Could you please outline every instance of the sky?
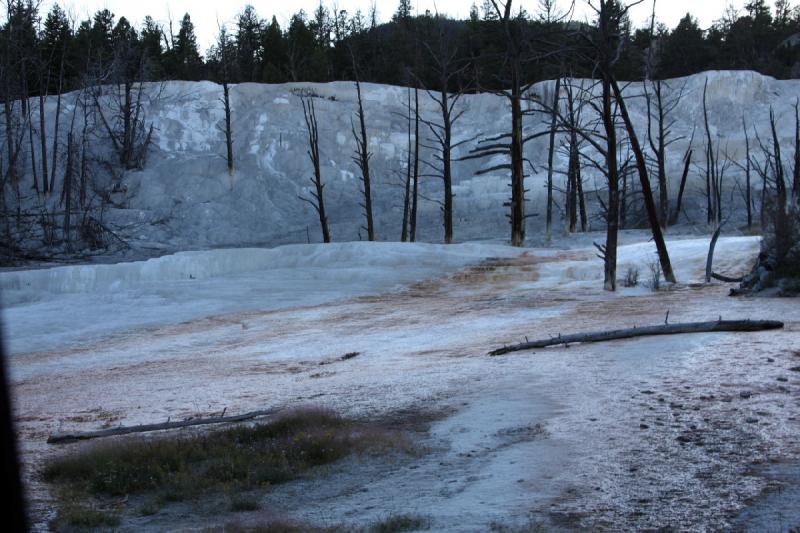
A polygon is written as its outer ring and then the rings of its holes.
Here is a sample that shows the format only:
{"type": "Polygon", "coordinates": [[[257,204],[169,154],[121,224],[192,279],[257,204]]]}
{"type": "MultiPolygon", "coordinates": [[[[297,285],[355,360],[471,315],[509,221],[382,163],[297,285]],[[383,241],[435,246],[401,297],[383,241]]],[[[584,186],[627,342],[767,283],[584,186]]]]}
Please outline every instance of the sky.
{"type": "MultiPolygon", "coordinates": [[[[136,26],[149,14],[157,21],[164,23],[172,19],[177,33],[177,23],[186,11],[191,15],[202,54],[213,41],[219,23],[232,24],[237,13],[248,3],[252,4],[261,18],[270,18],[274,14],[283,27],[293,14],[302,9],[311,14],[319,4],[319,0],[294,0],[290,2],[274,0],[248,0],[215,2],[191,0],[138,0],[132,3],[128,0],[61,0],[60,5],[81,21],[99,9],[107,8],[118,16],[124,15],[136,26]]],[[[727,6],[731,4],[740,9],[746,0],[660,0],[656,5],[657,19],[672,29],[688,11],[698,19],[702,27],[706,27],[721,16],[727,6]]],[[[335,5],[353,14],[359,7],[365,15],[375,1],[380,22],[389,20],[397,8],[398,0],[323,0],[328,9],[335,5]]],[[[444,13],[454,17],[466,18],[473,0],[411,0],[413,5],[420,14],[427,10],[444,13]]],[[[645,0],[631,10],[631,18],[636,26],[644,26],[648,23],[652,7],[652,0],[645,0]]],[[[591,18],[591,12],[585,0],[576,0],[575,19],[591,18]]],[[[517,0],[514,5],[521,5],[532,13],[537,12],[538,0],[517,0]]],[[[41,10],[46,11],[53,4],[52,0],[44,0],[41,10]]],[[[567,7],[569,0],[558,0],[559,5],[567,7]]],[[[475,0],[479,6],[482,0],[475,0]]]]}

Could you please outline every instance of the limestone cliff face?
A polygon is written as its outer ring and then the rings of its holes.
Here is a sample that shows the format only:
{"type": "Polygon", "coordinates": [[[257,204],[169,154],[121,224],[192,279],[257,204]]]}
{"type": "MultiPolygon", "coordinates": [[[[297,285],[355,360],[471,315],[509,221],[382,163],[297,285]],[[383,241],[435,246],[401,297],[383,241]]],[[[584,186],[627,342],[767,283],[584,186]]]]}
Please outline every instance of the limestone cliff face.
{"type": "MultiPolygon", "coordinates": [[[[297,197],[308,195],[312,173],[299,94],[315,94],[328,216],[334,241],[358,240],[363,219],[358,169],[352,159],[355,147],[350,125],[356,109],[356,91],[352,83],[266,85],[245,83],[231,88],[235,172],[230,177],[226,170],[221,86],[208,82],[172,82],[146,85],[143,118],[155,128],[145,170],[125,173],[114,199],[118,206],[105,210],[104,219],[134,243],[157,244],[169,249],[316,241],[321,239],[315,212],[297,197]]],[[[684,150],[695,131],[692,181],[687,189],[687,211],[704,207],[701,183],[705,141],[702,112],[703,85],[708,79],[708,98],[712,135],[720,153],[737,162],[744,160],[742,118],[767,142],[769,108],[775,108],[785,152],[790,155],[794,140],[794,102],[800,94],[799,81],[780,81],[751,72],[710,72],[666,82],[667,99],[680,92],[684,95],[672,115],[672,138],[680,138],[669,147],[670,197],[676,196],[684,150]]],[[[407,153],[406,88],[364,84],[365,109],[371,150],[376,231],[380,240],[399,240],[407,153]]],[[[475,177],[477,169],[503,162],[498,155],[491,161],[454,162],[455,238],[459,240],[508,237],[508,224],[503,204],[509,197],[509,177],[502,171],[475,177]]],[[[464,112],[454,127],[454,143],[466,141],[453,151],[454,160],[467,154],[479,138],[505,132],[511,120],[507,99],[493,95],[465,95],[456,107],[464,112]]],[[[443,237],[440,207],[442,185],[431,165],[437,165],[431,148],[423,148],[418,237],[422,240],[439,241],[443,237]]],[[[528,213],[542,213],[541,217],[529,219],[529,235],[534,241],[544,223],[547,136],[528,143],[528,213]]],[[[633,117],[643,136],[647,128],[646,106],[641,83],[630,84],[625,90],[633,117]]],[[[588,167],[584,172],[585,186],[592,209],[597,209],[596,194],[602,195],[604,178],[588,167]]],[[[549,118],[540,113],[526,117],[525,127],[530,133],[548,128],[549,118]]],[[[421,92],[421,110],[426,120],[439,121],[435,102],[421,92]]],[[[92,138],[92,149],[98,157],[108,153],[108,143],[99,127],[92,138]]],[[[551,102],[554,83],[542,82],[530,91],[544,102],[551,102]]],[[[62,134],[74,111],[75,93],[66,96],[62,111],[62,134]]],[[[725,175],[724,189],[732,191],[743,173],[733,164],[725,175]]],[[[430,131],[422,125],[421,144],[435,147],[430,131]]],[[[566,154],[559,152],[556,159],[557,171],[566,169],[566,154]]],[[[584,110],[583,122],[592,123],[592,110],[584,110]]],[[[55,97],[47,99],[50,113],[55,114],[55,97]]],[[[556,187],[562,187],[564,176],[556,173],[556,187]]],[[[738,192],[732,196],[734,205],[743,204],[738,192]]],[[[704,215],[698,210],[695,221],[704,223],[704,215]]],[[[80,128],[81,112],[77,111],[76,128],[80,128]]],[[[100,100],[111,106],[111,95],[100,100]]]]}

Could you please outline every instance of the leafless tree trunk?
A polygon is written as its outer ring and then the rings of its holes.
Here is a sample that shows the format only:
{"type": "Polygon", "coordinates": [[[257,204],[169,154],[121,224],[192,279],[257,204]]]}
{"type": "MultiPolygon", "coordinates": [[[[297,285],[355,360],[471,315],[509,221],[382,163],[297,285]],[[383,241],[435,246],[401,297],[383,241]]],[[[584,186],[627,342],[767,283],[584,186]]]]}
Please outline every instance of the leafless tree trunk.
{"type": "Polygon", "coordinates": [[[79,200],[81,208],[85,207],[86,201],[87,184],[89,169],[89,120],[90,114],[94,115],[94,111],[89,104],[88,99],[84,93],[83,110],[83,118],[81,134],[81,158],[79,178],[80,185],[79,188],[79,200]]]}
{"type": "MultiPolygon", "coordinates": [[[[358,104],[357,116],[359,123],[359,131],[356,131],[355,125],[351,123],[352,133],[356,141],[356,152],[353,158],[361,172],[361,178],[363,189],[364,201],[363,206],[366,223],[367,236],[369,241],[375,241],[375,235],[372,205],[371,181],[369,164],[372,154],[369,150],[369,142],[365,122],[365,117],[360,82],[356,76],[356,84],[358,104]]],[[[355,67],[355,59],[353,62],[355,67]]]]}
{"type": "Polygon", "coordinates": [[[419,193],[419,150],[420,144],[419,140],[420,128],[419,99],[419,89],[415,82],[414,93],[415,104],[414,111],[415,132],[414,135],[414,154],[413,177],[413,186],[412,201],[410,219],[410,242],[416,242],[417,213],[419,193]]]}
{"type": "Polygon", "coordinates": [[[330,236],[324,202],[324,190],[325,184],[322,183],[319,146],[318,125],[315,112],[313,97],[301,99],[308,137],[309,147],[308,154],[314,168],[314,177],[310,178],[316,189],[310,193],[313,199],[306,198],[301,196],[300,199],[310,204],[315,209],[318,214],[324,241],[326,243],[330,243],[330,236]]]}
{"type": "Polygon", "coordinates": [[[444,242],[448,244],[453,242],[454,229],[453,225],[452,154],[453,149],[466,141],[454,145],[452,141],[452,128],[463,114],[464,109],[456,111],[456,107],[463,93],[461,90],[451,95],[449,89],[467,67],[467,64],[460,67],[456,65],[458,48],[453,44],[453,36],[448,34],[442,20],[438,19],[439,31],[437,40],[433,45],[422,42],[429,54],[433,71],[438,78],[440,88],[437,92],[426,89],[427,93],[437,105],[440,112],[441,122],[422,119],[433,137],[436,147],[428,146],[439,151],[433,155],[437,164],[426,163],[432,170],[435,176],[442,179],[443,187],[443,199],[442,206],[444,237],[444,242]]]}
{"type": "Polygon", "coordinates": [[[523,97],[521,52],[519,44],[513,33],[512,24],[512,0],[506,0],[502,10],[498,0],[490,0],[502,23],[506,39],[506,57],[509,66],[511,87],[507,95],[510,101],[511,109],[511,131],[509,148],[512,192],[510,203],[511,242],[512,246],[522,246],[525,239],[525,204],[523,134],[523,116],[521,102],[523,97]]]}
{"type": "Polygon", "coordinates": [[[549,140],[548,159],[547,190],[546,223],[547,234],[550,235],[552,226],[553,198],[553,172],[556,132],[558,113],[559,97],[561,81],[559,76],[555,82],[555,86],[552,106],[550,132],[549,140]]]}
{"type": "Polygon", "coordinates": [[[73,140],[73,134],[71,130],[67,136],[67,157],[63,187],[63,195],[65,202],[64,227],[63,226],[64,241],[69,243],[71,238],[71,227],[72,193],[73,163],[73,155],[74,151],[73,140]]]}
{"type": "MultiPolygon", "coordinates": [[[[36,157],[33,128],[32,107],[28,102],[27,109],[28,117],[27,117],[29,145],[30,156],[31,160],[31,172],[33,180],[33,189],[40,193],[38,181],[38,174],[36,157]]],[[[26,100],[29,98],[25,95],[26,100]]]]}
{"type": "Polygon", "coordinates": [[[233,174],[234,167],[233,160],[232,128],[231,123],[231,111],[229,91],[229,86],[227,81],[223,81],[223,96],[224,102],[225,124],[226,153],[227,169],[229,176],[233,174]]]}
{"type": "MultiPolygon", "coordinates": [[[[39,119],[40,151],[42,175],[42,193],[47,194],[49,190],[48,174],[47,149],[46,122],[45,115],[45,95],[40,92],[38,100],[39,100],[39,119]]],[[[44,91],[44,89],[40,87],[40,91],[44,91]]]]}
{"type": "Polygon", "coordinates": [[[770,125],[773,143],[773,148],[774,174],[776,186],[776,191],[778,204],[775,208],[781,212],[785,212],[787,196],[786,191],[786,186],[784,176],[784,169],[783,165],[779,138],[777,132],[776,121],[773,108],[770,108],[770,125]]]}
{"type": "Polygon", "coordinates": [[[706,136],[706,186],[707,208],[707,222],[710,224],[715,221],[720,221],[719,214],[717,212],[718,182],[716,174],[716,164],[714,150],[709,123],[707,104],[707,90],[708,80],[706,78],[703,93],[703,110],[704,124],[706,136]]]}
{"type": "Polygon", "coordinates": [[[58,153],[58,143],[60,119],[62,98],[64,75],[65,61],[66,51],[64,46],[61,52],[61,56],[59,68],[59,84],[56,105],[56,111],[54,119],[54,131],[52,145],[52,159],[50,171],[50,184],[49,188],[51,193],[55,193],[55,186],[57,169],[58,153]]]}
{"type": "Polygon", "coordinates": [[[654,202],[649,180],[645,158],[640,146],[636,132],[627,110],[625,102],[616,80],[612,77],[610,81],[619,107],[620,113],[626,126],[631,147],[634,154],[649,221],[664,277],[669,283],[676,283],[676,279],[672,269],[668,251],[663,236],[658,218],[658,213],[654,202]]]}
{"type": "MultiPolygon", "coordinates": [[[[504,169],[510,172],[512,194],[509,202],[504,205],[510,208],[511,242],[512,246],[522,246],[525,240],[526,220],[536,214],[526,214],[525,195],[527,191],[524,184],[525,176],[524,167],[525,161],[524,148],[527,142],[546,135],[551,136],[550,160],[548,174],[547,227],[549,231],[552,225],[553,187],[552,183],[555,124],[558,120],[558,99],[560,80],[557,82],[553,105],[528,97],[527,93],[532,85],[524,80],[527,64],[552,52],[538,54],[533,51],[532,43],[541,39],[526,33],[526,24],[512,12],[512,0],[489,0],[503,31],[505,44],[502,58],[497,59],[505,64],[508,78],[502,80],[509,88],[495,93],[508,99],[511,112],[510,131],[493,137],[480,140],[478,146],[462,159],[475,159],[501,155],[508,156],[508,162],[479,170],[478,175],[504,169]],[[524,116],[542,112],[549,112],[551,119],[551,128],[531,134],[526,133],[523,126],[524,116]],[[538,109],[523,110],[522,101],[536,101],[538,109]]],[[[549,18],[553,13],[552,1],[542,6],[547,15],[548,25],[556,20],[549,18]]]]}
{"type": "MultiPolygon", "coordinates": [[[[604,289],[611,291],[616,291],[616,276],[619,221],[619,176],[616,156],[617,144],[616,128],[612,106],[612,94],[610,69],[603,69],[602,80],[602,120],[606,136],[607,149],[606,153],[608,192],[607,215],[607,232],[605,245],[601,250],[604,261],[604,289]]],[[[608,11],[608,2],[601,1],[601,12],[608,11]]],[[[601,13],[601,21],[604,17],[601,13]]]]}
{"type": "Polygon", "coordinates": [[[671,224],[675,224],[678,222],[682,206],[682,202],[688,177],[693,151],[691,147],[692,143],[691,140],[684,156],[684,166],[681,178],[679,190],[674,211],[672,215],[671,224]]]}
{"type": "Polygon", "coordinates": [[[745,153],[746,157],[745,164],[745,197],[747,217],[747,225],[748,229],[752,229],[752,218],[751,177],[751,158],[750,141],[746,123],[743,115],[742,119],[742,123],[745,140],[745,153]]]}
{"type": "Polygon", "coordinates": [[[410,210],[410,203],[412,172],[412,128],[411,89],[409,85],[407,88],[407,148],[406,177],[404,183],[404,199],[403,216],[401,236],[401,242],[406,242],[408,238],[408,230],[410,210]]]}
{"type": "Polygon", "coordinates": [[[229,65],[230,59],[228,56],[229,42],[226,29],[224,27],[220,27],[217,39],[217,43],[220,53],[222,72],[223,99],[222,100],[225,117],[225,127],[224,131],[226,143],[226,153],[227,169],[229,176],[232,176],[234,168],[232,135],[231,114],[229,83],[229,65]]]}
{"type": "Polygon", "coordinates": [[[792,205],[796,207],[800,206],[800,98],[798,98],[794,104],[795,118],[795,146],[792,191],[792,205]]]}
{"type": "Polygon", "coordinates": [[[681,139],[683,137],[671,137],[675,120],[670,118],[673,112],[679,105],[682,99],[685,85],[676,93],[674,90],[670,96],[666,95],[664,89],[672,89],[667,83],[660,80],[643,82],[648,112],[647,138],[655,161],[659,194],[659,221],[665,229],[670,222],[668,178],[666,170],[667,150],[671,144],[681,139]],[[653,124],[654,118],[656,131],[653,135],[653,124]],[[648,87],[652,87],[652,96],[648,87]]]}
{"type": "Polygon", "coordinates": [[[585,201],[583,191],[581,164],[581,150],[578,132],[581,128],[581,119],[583,100],[583,87],[580,88],[579,94],[581,101],[577,107],[572,83],[565,83],[566,88],[567,110],[566,118],[568,133],[568,146],[567,150],[568,160],[566,196],[566,217],[568,221],[568,231],[572,233],[577,231],[578,217],[580,212],[581,231],[586,231],[587,225],[587,218],[585,201]]]}

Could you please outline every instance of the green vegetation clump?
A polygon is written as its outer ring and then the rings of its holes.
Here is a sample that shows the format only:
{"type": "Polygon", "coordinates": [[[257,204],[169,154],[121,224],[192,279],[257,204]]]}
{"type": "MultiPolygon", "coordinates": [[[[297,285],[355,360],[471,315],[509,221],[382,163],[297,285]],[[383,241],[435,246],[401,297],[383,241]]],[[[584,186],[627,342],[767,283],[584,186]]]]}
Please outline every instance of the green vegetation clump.
{"type": "Polygon", "coordinates": [[[322,409],[304,409],[290,412],[268,423],[243,426],[189,435],[137,439],[94,445],[78,453],[53,459],[43,469],[44,480],[55,484],[63,503],[58,522],[85,528],[111,524],[110,517],[75,507],[76,500],[85,502],[131,495],[155,496],[156,501],[145,506],[141,514],[148,515],[158,511],[161,505],[211,494],[235,493],[230,497],[230,511],[254,511],[260,506],[254,496],[245,497],[241,492],[261,488],[295,479],[313,467],[332,463],[353,453],[406,446],[403,438],[382,429],[348,420],[331,411],[322,409]]]}
{"type": "Polygon", "coordinates": [[[399,514],[397,515],[392,515],[372,525],[367,529],[368,533],[396,533],[412,531],[417,531],[429,528],[430,524],[428,519],[422,516],[414,514],[399,514]]]}

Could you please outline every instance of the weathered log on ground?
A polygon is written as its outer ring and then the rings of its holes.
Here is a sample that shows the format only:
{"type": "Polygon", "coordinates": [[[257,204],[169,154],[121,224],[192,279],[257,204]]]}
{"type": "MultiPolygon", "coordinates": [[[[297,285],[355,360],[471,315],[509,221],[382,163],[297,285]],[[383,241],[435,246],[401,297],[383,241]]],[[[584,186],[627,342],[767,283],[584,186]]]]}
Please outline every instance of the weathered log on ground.
{"type": "Polygon", "coordinates": [[[184,428],[194,426],[227,423],[239,422],[274,414],[276,410],[261,410],[232,416],[224,416],[205,418],[195,418],[186,420],[133,426],[124,426],[82,433],[75,433],[53,434],[47,440],[47,444],[62,444],[91,439],[136,433],[140,433],[184,428]]]}
{"type": "Polygon", "coordinates": [[[719,320],[717,321],[669,324],[617,330],[565,335],[543,340],[531,341],[494,350],[488,354],[494,356],[506,354],[512,352],[565,344],[598,342],[646,336],[712,332],[750,332],[784,328],[783,322],[777,321],[761,321],[741,320],[727,321],[719,320]]]}
{"type": "Polygon", "coordinates": [[[741,283],[744,279],[744,277],[739,277],[735,278],[727,276],[712,272],[711,278],[724,282],[729,283],[741,283]]]}

